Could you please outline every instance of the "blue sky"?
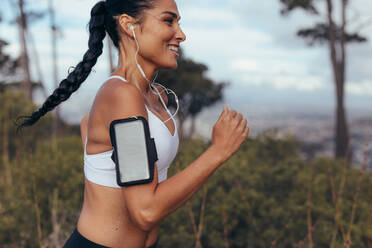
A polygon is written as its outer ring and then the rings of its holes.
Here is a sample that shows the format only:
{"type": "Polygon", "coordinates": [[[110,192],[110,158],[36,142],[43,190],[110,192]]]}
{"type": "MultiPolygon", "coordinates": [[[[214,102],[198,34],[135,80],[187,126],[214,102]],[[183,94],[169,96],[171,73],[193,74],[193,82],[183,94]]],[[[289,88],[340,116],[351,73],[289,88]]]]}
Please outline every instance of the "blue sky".
{"type": "MultiPolygon", "coordinates": [[[[254,1],[250,0],[177,0],[178,6],[182,17],[181,24],[188,39],[183,45],[186,56],[206,64],[209,68],[208,76],[217,81],[228,81],[232,84],[226,91],[225,103],[248,115],[262,112],[267,113],[275,111],[284,112],[320,112],[334,114],[334,89],[328,51],[325,46],[308,47],[305,42],[295,35],[297,28],[310,26],[321,19],[324,14],[324,3],[320,1],[319,8],[322,13],[320,17],[313,17],[299,10],[286,17],[280,15],[279,0],[254,1]]],[[[80,61],[87,47],[88,34],[86,29],[90,10],[96,1],[88,0],[65,0],[63,1],[54,1],[57,11],[57,22],[62,31],[59,41],[59,73],[60,79],[67,75],[68,68],[80,61]]],[[[372,115],[372,41],[364,44],[348,46],[346,101],[348,112],[357,112],[372,115]]],[[[95,67],[95,71],[75,94],[63,106],[63,111],[70,120],[76,121],[88,110],[97,90],[108,75],[107,53],[103,53],[95,67]]],[[[36,22],[32,25],[31,30],[41,62],[43,75],[50,93],[54,87],[52,81],[50,37],[47,17],[45,20],[36,22]]],[[[372,16],[372,0],[354,0],[348,14],[351,20],[350,30],[352,30],[372,16]]],[[[0,24],[1,37],[12,43],[6,51],[15,56],[19,53],[17,28],[4,22],[0,24]]],[[[15,10],[9,7],[9,1],[2,1],[1,5],[5,21],[10,19],[15,10]]],[[[47,9],[47,0],[28,0],[30,9],[47,9]]],[[[372,40],[372,25],[362,28],[362,34],[372,40]]],[[[35,70],[32,75],[37,78],[35,70]]]]}

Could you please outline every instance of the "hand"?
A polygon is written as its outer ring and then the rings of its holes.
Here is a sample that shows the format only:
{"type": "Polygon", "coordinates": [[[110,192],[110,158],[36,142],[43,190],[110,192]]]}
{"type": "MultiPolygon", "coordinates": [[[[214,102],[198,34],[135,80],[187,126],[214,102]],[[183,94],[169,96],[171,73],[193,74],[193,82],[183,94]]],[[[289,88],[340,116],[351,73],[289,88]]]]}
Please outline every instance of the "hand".
{"type": "Polygon", "coordinates": [[[241,114],[234,110],[230,110],[225,105],[221,114],[215,124],[213,128],[212,137],[212,145],[221,156],[223,161],[225,161],[233,155],[240,147],[243,142],[247,137],[249,133],[249,129],[247,125],[247,120],[243,118],[242,114],[241,114]]]}

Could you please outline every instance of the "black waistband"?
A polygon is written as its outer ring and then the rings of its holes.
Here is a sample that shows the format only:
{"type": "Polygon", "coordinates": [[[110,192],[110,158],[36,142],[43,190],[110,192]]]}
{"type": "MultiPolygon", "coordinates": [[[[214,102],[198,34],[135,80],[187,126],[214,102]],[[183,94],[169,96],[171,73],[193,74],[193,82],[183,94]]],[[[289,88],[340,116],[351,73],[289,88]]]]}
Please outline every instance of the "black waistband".
{"type": "MultiPolygon", "coordinates": [[[[71,235],[69,239],[68,239],[63,247],[64,248],[110,248],[93,242],[87,239],[78,232],[76,228],[73,233],[71,235]]],[[[158,246],[158,240],[151,246],[147,248],[157,248],[158,246]]]]}
{"type": "Polygon", "coordinates": [[[110,248],[93,242],[87,239],[78,232],[76,228],[74,231],[63,247],[64,248],[110,248]]]}
{"type": "Polygon", "coordinates": [[[158,238],[155,243],[149,247],[147,248],[157,248],[158,246],[158,238]]]}

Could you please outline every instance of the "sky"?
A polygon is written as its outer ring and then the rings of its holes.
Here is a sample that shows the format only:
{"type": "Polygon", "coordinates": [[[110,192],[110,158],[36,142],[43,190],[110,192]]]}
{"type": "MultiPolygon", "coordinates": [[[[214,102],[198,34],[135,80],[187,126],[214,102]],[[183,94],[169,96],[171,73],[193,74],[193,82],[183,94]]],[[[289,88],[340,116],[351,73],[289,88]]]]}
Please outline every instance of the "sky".
{"type": "MultiPolygon", "coordinates": [[[[296,33],[299,28],[309,27],[323,20],[325,15],[325,4],[319,0],[320,16],[314,16],[298,10],[287,16],[281,16],[279,0],[256,1],[252,0],[177,0],[177,4],[181,15],[181,25],[188,38],[182,45],[185,55],[197,62],[206,64],[209,69],[207,75],[217,82],[230,82],[230,86],[226,89],[224,103],[248,116],[267,115],[274,113],[317,113],[333,115],[335,106],[334,87],[328,49],[325,45],[308,46],[305,41],[297,37],[296,33]]],[[[349,31],[357,30],[363,22],[370,22],[371,24],[361,29],[361,33],[371,41],[363,44],[347,45],[347,59],[346,106],[349,114],[372,115],[372,2],[368,0],[350,0],[351,5],[347,14],[350,21],[349,31]]],[[[58,64],[59,76],[61,80],[67,75],[68,69],[80,61],[87,48],[88,33],[86,28],[91,8],[97,2],[92,0],[66,0],[54,1],[57,24],[61,31],[58,42],[58,64]]],[[[78,91],[66,102],[62,104],[62,112],[68,121],[76,122],[88,111],[98,89],[109,75],[108,56],[105,51],[91,74],[78,91]]],[[[33,22],[30,30],[38,52],[44,80],[50,93],[54,89],[51,64],[51,39],[48,18],[33,22]]],[[[16,12],[15,8],[10,6],[10,1],[3,0],[0,4],[4,21],[0,25],[0,37],[11,43],[6,52],[16,57],[19,53],[17,26],[8,24],[16,12]]],[[[28,0],[27,9],[38,10],[47,10],[48,0],[28,0]]],[[[38,78],[34,67],[32,77],[38,78]]],[[[335,18],[339,10],[336,5],[335,18]]]]}

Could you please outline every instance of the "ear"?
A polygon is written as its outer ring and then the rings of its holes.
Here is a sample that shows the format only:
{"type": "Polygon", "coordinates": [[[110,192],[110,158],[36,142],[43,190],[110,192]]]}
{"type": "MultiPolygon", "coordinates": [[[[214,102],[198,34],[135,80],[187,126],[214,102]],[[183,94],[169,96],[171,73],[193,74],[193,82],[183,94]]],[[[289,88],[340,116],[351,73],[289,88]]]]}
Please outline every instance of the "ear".
{"type": "Polygon", "coordinates": [[[133,33],[131,29],[131,26],[135,26],[134,25],[136,22],[136,20],[132,17],[126,14],[123,14],[119,16],[118,23],[119,26],[121,31],[125,33],[127,35],[133,38],[133,33]]]}

